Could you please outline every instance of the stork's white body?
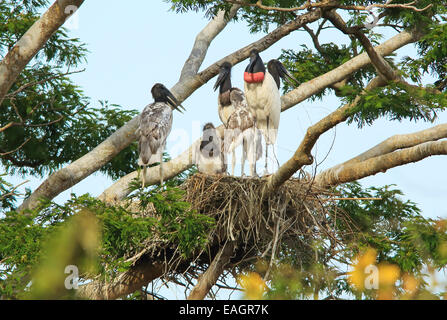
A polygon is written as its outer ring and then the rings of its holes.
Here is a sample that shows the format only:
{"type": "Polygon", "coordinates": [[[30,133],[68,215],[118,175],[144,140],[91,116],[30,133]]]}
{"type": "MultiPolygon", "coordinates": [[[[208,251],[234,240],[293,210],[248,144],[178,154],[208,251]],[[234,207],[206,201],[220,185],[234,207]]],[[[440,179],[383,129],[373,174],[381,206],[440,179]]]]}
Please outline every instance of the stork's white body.
{"type": "Polygon", "coordinates": [[[266,71],[265,76],[263,81],[259,83],[250,83],[244,82],[245,95],[249,109],[256,119],[257,128],[261,130],[267,144],[275,144],[277,137],[277,132],[279,127],[281,108],[281,102],[279,89],[274,79],[270,73],[266,71]]]}

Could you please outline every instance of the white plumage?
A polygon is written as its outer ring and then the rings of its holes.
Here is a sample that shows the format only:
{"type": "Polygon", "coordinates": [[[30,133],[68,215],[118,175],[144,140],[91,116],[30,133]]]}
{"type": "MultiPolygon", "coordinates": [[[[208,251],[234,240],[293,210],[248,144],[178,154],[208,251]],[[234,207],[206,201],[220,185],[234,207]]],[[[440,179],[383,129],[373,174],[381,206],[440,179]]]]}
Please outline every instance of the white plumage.
{"type": "Polygon", "coordinates": [[[143,167],[142,187],[145,188],[146,174],[147,166],[154,163],[159,162],[160,185],[163,184],[163,163],[162,159],[166,144],[166,140],[171,130],[173,121],[172,110],[175,109],[181,112],[177,107],[179,104],[176,99],[168,89],[163,85],[158,83],[153,86],[151,91],[155,102],[145,107],[142,112],[139,119],[139,127],[136,132],[139,138],[139,157],[138,164],[143,167]]]}
{"type": "Polygon", "coordinates": [[[255,116],[257,129],[260,129],[265,139],[267,144],[275,144],[277,137],[277,133],[280,121],[281,103],[280,94],[275,81],[270,73],[266,71],[265,77],[262,83],[250,83],[244,82],[244,86],[245,94],[251,113],[255,116]]]}
{"type": "Polygon", "coordinates": [[[268,64],[268,71],[267,71],[257,50],[252,50],[250,54],[250,62],[245,71],[244,76],[244,89],[249,111],[254,115],[257,128],[261,130],[266,143],[265,166],[265,170],[264,174],[268,173],[267,169],[268,157],[268,146],[276,143],[280,120],[281,108],[281,99],[279,90],[280,84],[280,77],[286,80],[292,79],[296,81],[292,76],[278,60],[272,59],[268,64]]]}
{"type": "Polygon", "coordinates": [[[200,142],[197,146],[195,153],[195,162],[197,166],[198,171],[202,173],[211,174],[222,174],[226,172],[227,168],[225,154],[223,151],[223,143],[217,131],[212,123],[207,123],[204,127],[202,136],[200,142]]]}

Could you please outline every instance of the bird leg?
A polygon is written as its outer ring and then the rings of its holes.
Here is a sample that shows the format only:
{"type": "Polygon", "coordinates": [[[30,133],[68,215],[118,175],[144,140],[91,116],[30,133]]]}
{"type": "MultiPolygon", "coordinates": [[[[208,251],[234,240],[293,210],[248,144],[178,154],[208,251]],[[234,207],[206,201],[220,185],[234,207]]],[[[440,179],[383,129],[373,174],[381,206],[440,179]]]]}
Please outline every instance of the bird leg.
{"type": "Polygon", "coordinates": [[[142,180],[142,187],[144,190],[145,186],[145,179],[146,177],[147,167],[144,163],[143,165],[142,180]]]}
{"type": "Polygon", "coordinates": [[[247,151],[247,143],[245,139],[243,138],[242,154],[241,163],[241,177],[243,177],[245,176],[244,172],[244,168],[246,159],[247,151]]]}
{"type": "Polygon", "coordinates": [[[163,152],[161,152],[160,155],[159,173],[160,177],[160,186],[162,186],[164,181],[163,180],[163,152]]]}
{"type": "Polygon", "coordinates": [[[271,142],[267,140],[269,140],[269,116],[267,116],[267,128],[265,138],[266,147],[265,158],[265,167],[263,176],[264,175],[268,175],[268,170],[267,166],[268,160],[268,150],[269,142],[271,142]]]}
{"type": "Polygon", "coordinates": [[[236,164],[236,160],[235,149],[233,149],[232,152],[232,176],[234,176],[235,166],[236,164]]]}
{"type": "Polygon", "coordinates": [[[272,145],[273,155],[279,169],[280,163],[279,165],[279,161],[276,155],[275,149],[275,145],[272,145]]]}

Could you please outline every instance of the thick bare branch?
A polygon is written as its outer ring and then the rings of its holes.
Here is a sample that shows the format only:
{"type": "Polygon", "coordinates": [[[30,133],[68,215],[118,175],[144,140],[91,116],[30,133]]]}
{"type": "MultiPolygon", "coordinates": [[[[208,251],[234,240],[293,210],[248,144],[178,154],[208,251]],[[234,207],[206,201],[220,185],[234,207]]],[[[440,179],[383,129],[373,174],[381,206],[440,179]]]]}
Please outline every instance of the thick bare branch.
{"type": "Polygon", "coordinates": [[[35,22],[8,53],[0,63],[0,106],[5,96],[18,76],[29,62],[45,44],[52,35],[63,25],[66,20],[75,10],[81,6],[84,0],[57,0],[42,16],[39,20],[35,22]]]}
{"type": "Polygon", "coordinates": [[[203,300],[206,296],[212,287],[215,284],[229,262],[233,253],[234,245],[231,243],[226,243],[220,250],[209,266],[207,270],[199,277],[196,285],[191,292],[187,299],[188,300],[203,300]]]}
{"type": "MultiPolygon", "coordinates": [[[[341,183],[358,179],[364,174],[362,170],[357,170],[369,160],[376,159],[373,163],[372,160],[369,165],[376,162],[377,159],[387,160],[382,156],[391,155],[400,157],[406,153],[397,153],[396,150],[400,150],[404,151],[408,149],[415,148],[425,143],[447,138],[447,124],[442,124],[431,128],[410,134],[400,135],[396,135],[389,138],[363,153],[343,163],[319,173],[315,178],[315,182],[322,186],[333,186],[341,183]],[[346,180],[350,174],[352,175],[349,180],[346,180]]],[[[392,168],[391,164],[399,163],[399,161],[385,164],[385,170],[392,168]]],[[[411,158],[407,158],[408,162],[413,162],[411,158]]],[[[422,159],[415,158],[417,162],[422,159]]],[[[409,155],[411,151],[406,154],[409,155]]],[[[365,171],[367,169],[365,164],[365,171]]]]}
{"type": "Polygon", "coordinates": [[[385,172],[389,169],[410,163],[419,161],[434,155],[447,155],[447,141],[437,141],[433,142],[428,142],[417,145],[416,146],[400,150],[359,162],[340,167],[337,171],[330,175],[326,172],[325,176],[321,176],[317,179],[317,183],[328,186],[329,185],[334,185],[357,180],[365,177],[374,175],[380,172],[385,172]]]}
{"type": "Polygon", "coordinates": [[[130,294],[134,292],[163,274],[164,269],[163,265],[157,264],[148,264],[143,263],[132,267],[127,271],[121,274],[110,282],[108,283],[100,281],[93,281],[80,287],[77,293],[77,296],[84,299],[101,300],[117,299],[118,298],[130,294]]]}
{"type": "Polygon", "coordinates": [[[241,5],[233,5],[229,12],[227,17],[225,17],[225,11],[219,11],[210,23],[203,29],[199,33],[196,37],[194,45],[189,57],[186,61],[182,70],[179,82],[182,82],[188,78],[192,77],[197,74],[204,60],[209,47],[211,43],[214,39],[226,26],[228,22],[235,16],[237,12],[241,5]]]}

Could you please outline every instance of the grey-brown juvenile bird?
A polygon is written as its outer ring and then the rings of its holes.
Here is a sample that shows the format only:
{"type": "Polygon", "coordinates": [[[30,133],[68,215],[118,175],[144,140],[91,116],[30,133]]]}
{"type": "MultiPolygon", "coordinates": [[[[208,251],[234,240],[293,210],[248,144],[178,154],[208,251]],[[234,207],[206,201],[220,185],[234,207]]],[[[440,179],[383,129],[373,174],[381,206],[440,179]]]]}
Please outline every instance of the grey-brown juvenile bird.
{"type": "Polygon", "coordinates": [[[139,138],[139,159],[138,164],[143,167],[142,185],[143,189],[145,186],[147,166],[154,163],[159,162],[160,185],[163,185],[163,161],[162,157],[166,144],[166,140],[172,128],[172,111],[176,110],[182,113],[180,107],[185,110],[178,102],[174,95],[162,84],[156,83],[151,90],[154,102],[146,106],[142,112],[139,119],[139,127],[136,132],[139,138]]]}

